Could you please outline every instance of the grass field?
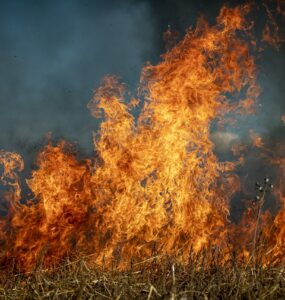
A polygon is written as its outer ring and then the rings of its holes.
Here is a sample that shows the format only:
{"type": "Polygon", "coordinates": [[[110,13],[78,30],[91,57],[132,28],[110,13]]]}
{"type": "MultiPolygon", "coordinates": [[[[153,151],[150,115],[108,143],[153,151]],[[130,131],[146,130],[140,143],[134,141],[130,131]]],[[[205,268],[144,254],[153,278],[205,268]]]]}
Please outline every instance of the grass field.
{"type": "Polygon", "coordinates": [[[0,299],[101,299],[282,299],[285,295],[285,271],[283,266],[274,267],[269,266],[265,267],[255,267],[251,264],[243,264],[239,265],[234,261],[229,261],[224,267],[212,261],[206,261],[205,256],[199,255],[191,258],[187,264],[180,264],[168,257],[158,260],[154,258],[144,262],[130,265],[127,270],[120,271],[110,268],[104,271],[104,267],[90,267],[83,258],[66,262],[52,272],[48,272],[40,268],[28,274],[2,273],[0,287],[0,299]]]}

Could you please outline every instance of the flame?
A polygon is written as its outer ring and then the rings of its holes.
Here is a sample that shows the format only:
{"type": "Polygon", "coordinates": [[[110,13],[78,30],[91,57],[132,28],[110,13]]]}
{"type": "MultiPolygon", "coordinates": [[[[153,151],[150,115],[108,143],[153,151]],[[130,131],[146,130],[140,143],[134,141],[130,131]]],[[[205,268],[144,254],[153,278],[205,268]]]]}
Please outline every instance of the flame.
{"type": "Polygon", "coordinates": [[[250,130],[249,135],[250,133],[250,137],[252,141],[252,146],[258,148],[262,148],[264,147],[264,143],[261,136],[257,133],[253,131],[255,130],[250,130]]]}
{"type": "Polygon", "coordinates": [[[274,219],[272,226],[265,228],[265,233],[266,237],[269,241],[269,251],[273,262],[284,261],[284,253],[285,249],[284,245],[285,241],[285,228],[284,224],[285,210],[285,189],[284,185],[285,179],[285,159],[284,155],[285,151],[285,142],[281,143],[278,143],[277,147],[274,150],[276,151],[268,153],[267,159],[270,164],[274,166],[277,173],[276,176],[276,180],[274,190],[274,194],[277,199],[279,199],[280,205],[279,211],[274,219]]]}
{"type": "MultiPolygon", "coordinates": [[[[256,80],[255,58],[252,52],[251,28],[253,24],[245,18],[250,10],[249,4],[232,8],[222,7],[216,25],[210,26],[204,18],[199,19],[196,28],[188,30],[184,38],[165,53],[157,65],[147,64],[142,71],[139,96],[144,98],[143,108],[137,120],[132,114],[132,108],[138,105],[139,99],[133,98],[129,103],[125,102],[125,86],[114,76],[105,77],[88,105],[92,116],[103,119],[99,131],[94,134],[94,147],[96,155],[90,159],[79,160],[69,144],[63,141],[56,145],[48,144],[38,155],[36,168],[26,182],[33,195],[25,204],[21,204],[20,172],[24,169],[22,158],[16,153],[0,152],[0,161],[3,166],[2,185],[10,190],[3,195],[9,205],[8,215],[0,219],[1,245],[0,263],[8,265],[13,260],[21,270],[31,270],[40,263],[47,267],[57,264],[64,258],[78,253],[90,256],[90,261],[99,264],[111,265],[115,260],[119,267],[125,267],[131,259],[142,260],[156,253],[173,255],[186,260],[191,250],[195,253],[213,247],[227,251],[229,240],[229,202],[234,193],[240,189],[239,177],[232,172],[243,162],[242,158],[235,162],[220,162],[214,153],[214,145],[210,137],[211,125],[214,120],[231,122],[234,115],[254,113],[259,90],[256,80]]],[[[280,228],[273,243],[278,246],[283,241],[284,233],[281,224],[284,212],[282,208],[274,221],[275,226],[280,228]]],[[[258,147],[260,143],[258,138],[255,143],[258,147]]]]}

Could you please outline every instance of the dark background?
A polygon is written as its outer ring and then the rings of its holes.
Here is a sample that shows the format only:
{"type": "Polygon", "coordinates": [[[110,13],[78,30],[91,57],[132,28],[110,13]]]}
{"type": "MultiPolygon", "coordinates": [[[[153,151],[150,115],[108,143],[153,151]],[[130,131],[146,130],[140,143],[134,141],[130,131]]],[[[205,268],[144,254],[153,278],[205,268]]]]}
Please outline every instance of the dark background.
{"type": "MultiPolygon", "coordinates": [[[[62,137],[72,142],[77,142],[81,151],[87,154],[92,153],[92,131],[98,128],[99,121],[91,117],[86,106],[92,96],[92,92],[100,83],[100,78],[107,74],[115,74],[121,77],[131,91],[135,92],[141,68],[147,61],[158,62],[164,50],[162,35],[169,25],[180,32],[181,38],[187,27],[195,24],[198,17],[202,14],[213,24],[221,6],[225,3],[232,6],[241,3],[241,1],[205,1],[167,0],[163,1],[151,0],[102,1],[76,0],[39,1],[27,0],[1,0],[0,6],[0,149],[19,152],[24,158],[28,168],[36,153],[43,143],[43,136],[51,131],[55,140],[62,137]]],[[[263,90],[260,101],[262,105],[258,116],[250,118],[244,126],[228,134],[222,132],[218,134],[213,133],[213,138],[217,143],[217,151],[222,157],[233,140],[243,139],[249,127],[261,133],[268,142],[272,143],[276,140],[284,139],[285,134],[280,115],[285,113],[284,87],[285,65],[284,46],[277,51],[266,50],[259,62],[259,81],[263,90]]],[[[261,29],[264,16],[261,10],[255,13],[261,29]]]]}

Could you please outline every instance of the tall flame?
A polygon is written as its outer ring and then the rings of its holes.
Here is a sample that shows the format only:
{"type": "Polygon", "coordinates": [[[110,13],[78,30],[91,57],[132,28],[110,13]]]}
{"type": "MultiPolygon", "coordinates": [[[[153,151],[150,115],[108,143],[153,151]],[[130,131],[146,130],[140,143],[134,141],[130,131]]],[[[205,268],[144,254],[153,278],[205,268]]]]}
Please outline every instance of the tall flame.
{"type": "MultiPolygon", "coordinates": [[[[115,261],[122,267],[129,263],[130,258],[140,260],[155,253],[168,254],[186,258],[191,250],[196,253],[206,248],[227,249],[229,229],[229,201],[239,186],[239,181],[233,171],[240,162],[219,162],[214,153],[214,145],[210,138],[210,126],[214,120],[220,120],[220,126],[227,121],[232,121],[233,115],[253,113],[259,92],[256,82],[256,67],[253,52],[255,45],[251,35],[252,24],[245,19],[250,7],[246,5],[233,8],[222,7],[215,26],[210,26],[205,19],[200,18],[195,29],[188,30],[184,38],[164,55],[157,65],[148,64],[142,69],[140,93],[145,102],[137,120],[132,114],[132,109],[138,102],[137,98],[125,103],[125,86],[115,77],[109,76],[104,79],[87,106],[94,117],[103,117],[99,132],[94,135],[95,157],[80,162],[70,150],[71,146],[64,141],[54,146],[50,143],[38,155],[37,168],[26,181],[34,197],[25,204],[20,204],[21,194],[19,174],[23,169],[23,162],[19,154],[0,152],[0,160],[4,168],[1,183],[6,187],[5,198],[9,205],[8,215],[0,219],[1,245],[0,263],[5,264],[15,261],[19,269],[30,270],[40,263],[48,267],[58,263],[64,257],[77,253],[92,255],[92,262],[110,264],[115,261]]],[[[277,227],[285,212],[281,211],[274,221],[277,227]]],[[[281,243],[279,236],[284,234],[283,229],[277,233],[276,243],[281,243]]]]}

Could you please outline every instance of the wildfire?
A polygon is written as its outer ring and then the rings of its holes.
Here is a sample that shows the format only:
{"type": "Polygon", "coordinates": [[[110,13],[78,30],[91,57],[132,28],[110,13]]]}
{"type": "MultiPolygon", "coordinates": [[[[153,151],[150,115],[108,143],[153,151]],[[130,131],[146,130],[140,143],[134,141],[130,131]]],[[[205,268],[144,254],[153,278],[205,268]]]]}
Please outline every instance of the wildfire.
{"type": "MultiPolygon", "coordinates": [[[[165,53],[157,65],[147,64],[142,71],[139,95],[144,98],[144,104],[137,121],[132,114],[132,109],[138,102],[137,98],[128,103],[124,101],[126,87],[115,77],[105,77],[88,105],[93,117],[103,117],[99,132],[94,135],[94,147],[96,156],[81,162],[71,150],[71,145],[63,141],[57,145],[48,144],[38,155],[37,167],[26,181],[33,196],[26,204],[21,204],[21,193],[20,174],[24,167],[21,157],[14,153],[0,152],[0,161],[3,166],[1,184],[5,189],[4,198],[9,208],[7,215],[0,218],[0,264],[7,265],[13,261],[22,270],[32,270],[39,262],[48,268],[56,264],[65,257],[78,253],[90,256],[93,263],[110,265],[114,261],[122,268],[130,263],[130,258],[141,260],[156,253],[174,255],[186,260],[191,250],[195,253],[213,247],[227,251],[230,240],[229,203],[233,195],[240,187],[238,176],[234,174],[234,169],[241,162],[219,162],[214,152],[214,145],[210,138],[210,126],[214,120],[221,120],[220,124],[232,121],[233,115],[254,113],[259,90],[256,80],[256,69],[253,51],[255,46],[251,34],[252,24],[246,17],[250,9],[248,5],[232,8],[222,7],[216,25],[210,26],[205,19],[200,18],[195,29],[188,30],[184,38],[165,53]]],[[[274,221],[276,235],[271,244],[277,249],[283,240],[284,230],[282,223],[284,211],[282,208],[274,221]]],[[[280,183],[277,196],[285,202],[280,183]]],[[[255,146],[261,146],[261,139],[254,137],[255,146]]]]}

